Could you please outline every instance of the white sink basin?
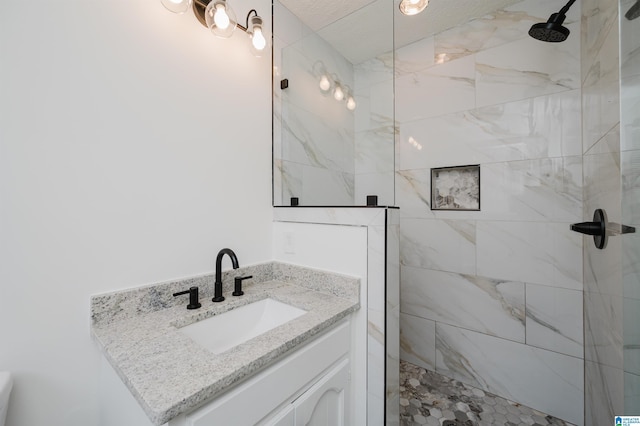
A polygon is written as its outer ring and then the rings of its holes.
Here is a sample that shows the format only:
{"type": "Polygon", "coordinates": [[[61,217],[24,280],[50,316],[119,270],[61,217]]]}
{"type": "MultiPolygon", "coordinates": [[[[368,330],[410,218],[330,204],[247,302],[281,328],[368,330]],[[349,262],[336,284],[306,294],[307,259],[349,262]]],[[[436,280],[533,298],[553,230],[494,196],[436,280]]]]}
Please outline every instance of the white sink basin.
{"type": "Polygon", "coordinates": [[[186,326],[178,330],[214,353],[219,354],[306,313],[306,311],[272,299],[264,299],[186,326]]]}

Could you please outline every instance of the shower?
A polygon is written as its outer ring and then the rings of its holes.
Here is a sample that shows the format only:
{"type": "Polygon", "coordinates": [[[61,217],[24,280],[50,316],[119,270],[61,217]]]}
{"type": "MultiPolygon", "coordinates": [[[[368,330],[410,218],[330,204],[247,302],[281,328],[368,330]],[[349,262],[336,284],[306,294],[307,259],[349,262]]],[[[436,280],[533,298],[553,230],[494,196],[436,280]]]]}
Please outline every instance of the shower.
{"type": "Polygon", "coordinates": [[[570,33],[570,30],[562,25],[566,17],[567,12],[575,0],[571,0],[557,13],[553,13],[546,23],[537,23],[532,26],[528,33],[530,36],[538,40],[548,42],[562,42],[566,40],[570,33]]]}

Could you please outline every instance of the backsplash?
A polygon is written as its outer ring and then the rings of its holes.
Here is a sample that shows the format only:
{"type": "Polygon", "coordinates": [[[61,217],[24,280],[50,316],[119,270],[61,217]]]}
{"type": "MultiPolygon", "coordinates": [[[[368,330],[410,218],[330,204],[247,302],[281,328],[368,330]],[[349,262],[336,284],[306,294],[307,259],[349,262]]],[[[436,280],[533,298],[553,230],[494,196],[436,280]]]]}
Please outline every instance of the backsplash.
{"type": "MultiPolygon", "coordinates": [[[[161,283],[152,284],[132,289],[91,296],[91,318],[93,324],[101,323],[106,324],[138,315],[148,313],[175,306],[185,304],[187,299],[173,297],[174,293],[188,289],[193,286],[199,287],[199,295],[201,299],[213,297],[214,291],[215,273],[161,283]]],[[[353,301],[359,301],[359,279],[339,274],[277,262],[263,263],[222,272],[223,288],[223,295],[230,295],[233,291],[234,277],[252,275],[251,281],[256,283],[275,280],[293,284],[353,301]]]]}

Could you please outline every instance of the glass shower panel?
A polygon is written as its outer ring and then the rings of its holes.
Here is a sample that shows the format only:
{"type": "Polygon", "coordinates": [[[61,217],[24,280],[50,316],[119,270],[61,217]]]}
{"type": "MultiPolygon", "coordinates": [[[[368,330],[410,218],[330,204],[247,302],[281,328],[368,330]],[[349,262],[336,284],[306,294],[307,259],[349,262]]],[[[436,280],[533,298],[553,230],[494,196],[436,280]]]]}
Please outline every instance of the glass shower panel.
{"type": "Polygon", "coordinates": [[[622,237],[622,251],[623,315],[624,415],[640,415],[640,232],[640,177],[640,0],[621,0],[620,5],[620,137],[621,148],[620,157],[622,192],[622,222],[633,226],[639,231],[622,237]]]}

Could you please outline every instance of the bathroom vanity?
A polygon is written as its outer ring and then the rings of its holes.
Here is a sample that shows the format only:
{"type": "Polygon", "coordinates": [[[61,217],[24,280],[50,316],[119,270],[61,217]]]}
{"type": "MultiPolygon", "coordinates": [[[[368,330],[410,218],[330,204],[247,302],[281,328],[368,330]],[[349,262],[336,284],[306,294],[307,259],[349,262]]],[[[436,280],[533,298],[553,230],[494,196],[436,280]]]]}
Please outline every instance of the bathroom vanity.
{"type": "Polygon", "coordinates": [[[91,297],[92,334],[107,360],[148,417],[150,424],[174,426],[191,425],[248,424],[290,425],[306,423],[314,416],[318,424],[350,424],[354,391],[351,368],[354,363],[352,345],[355,339],[352,315],[359,309],[360,281],[356,278],[274,262],[225,272],[223,278],[227,300],[217,303],[210,301],[213,294],[213,277],[209,275],[91,297]],[[184,327],[215,317],[266,299],[270,299],[304,311],[302,315],[216,354],[180,330],[184,327]],[[186,309],[186,300],[172,294],[194,286],[200,289],[201,309],[186,309]],[[245,281],[243,297],[231,297],[233,278],[242,275],[253,275],[254,279],[245,281]]]}

